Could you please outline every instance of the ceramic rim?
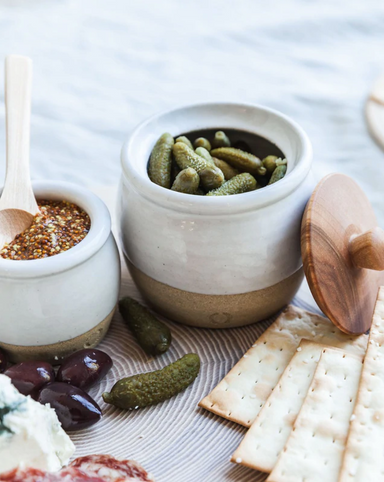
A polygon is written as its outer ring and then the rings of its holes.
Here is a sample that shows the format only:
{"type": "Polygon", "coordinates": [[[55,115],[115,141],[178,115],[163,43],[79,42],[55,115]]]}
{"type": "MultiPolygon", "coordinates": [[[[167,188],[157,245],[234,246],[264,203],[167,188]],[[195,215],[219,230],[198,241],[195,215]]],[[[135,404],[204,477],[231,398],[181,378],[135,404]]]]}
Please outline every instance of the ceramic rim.
{"type": "MultiPolygon", "coordinates": [[[[227,214],[230,208],[230,213],[255,210],[271,204],[287,196],[302,183],[310,171],[312,159],[312,148],[308,136],[300,126],[287,116],[275,110],[258,105],[231,103],[207,103],[185,106],[158,114],[141,123],[132,133],[122,149],[121,159],[123,174],[138,191],[147,199],[175,210],[203,215],[210,215],[227,214]],[[147,164],[153,144],[149,150],[142,146],[142,139],[146,137],[145,132],[151,126],[160,135],[158,124],[165,118],[180,115],[198,115],[198,111],[202,112],[201,125],[194,125],[192,130],[216,127],[227,127],[223,125],[218,126],[204,125],[204,110],[222,111],[228,128],[230,123],[229,119],[234,118],[232,128],[237,128],[235,117],[239,118],[247,111],[267,116],[283,130],[289,132],[290,136],[294,136],[298,147],[295,159],[288,159],[288,171],[285,177],[277,183],[252,192],[245,193],[235,196],[209,197],[188,195],[165,189],[151,182],[147,174],[147,164]]],[[[272,138],[259,132],[257,125],[249,125],[248,132],[260,135],[280,147],[272,138]]],[[[173,136],[181,133],[173,132],[173,136]]]]}

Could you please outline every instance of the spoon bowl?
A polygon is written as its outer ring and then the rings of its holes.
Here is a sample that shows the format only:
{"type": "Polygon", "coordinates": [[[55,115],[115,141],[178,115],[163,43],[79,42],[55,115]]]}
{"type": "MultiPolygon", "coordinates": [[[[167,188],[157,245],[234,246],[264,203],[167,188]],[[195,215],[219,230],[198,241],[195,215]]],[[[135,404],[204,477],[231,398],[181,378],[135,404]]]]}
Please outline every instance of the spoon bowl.
{"type": "Polygon", "coordinates": [[[19,234],[29,227],[32,223],[34,216],[28,212],[18,209],[6,209],[0,211],[0,251],[4,246],[4,245],[8,244],[19,234]]]}

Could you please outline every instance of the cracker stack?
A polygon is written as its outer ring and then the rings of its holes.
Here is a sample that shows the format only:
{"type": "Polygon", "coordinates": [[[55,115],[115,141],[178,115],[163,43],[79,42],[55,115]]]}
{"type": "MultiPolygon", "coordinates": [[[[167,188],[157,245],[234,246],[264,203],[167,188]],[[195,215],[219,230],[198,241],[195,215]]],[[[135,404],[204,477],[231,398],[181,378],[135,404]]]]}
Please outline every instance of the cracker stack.
{"type": "Polygon", "coordinates": [[[286,309],[210,394],[200,402],[201,406],[223,417],[250,428],[231,460],[236,463],[258,470],[269,473],[268,482],[375,482],[384,480],[384,286],[379,291],[368,347],[368,335],[353,336],[342,333],[327,319],[291,306],[286,309]]]}

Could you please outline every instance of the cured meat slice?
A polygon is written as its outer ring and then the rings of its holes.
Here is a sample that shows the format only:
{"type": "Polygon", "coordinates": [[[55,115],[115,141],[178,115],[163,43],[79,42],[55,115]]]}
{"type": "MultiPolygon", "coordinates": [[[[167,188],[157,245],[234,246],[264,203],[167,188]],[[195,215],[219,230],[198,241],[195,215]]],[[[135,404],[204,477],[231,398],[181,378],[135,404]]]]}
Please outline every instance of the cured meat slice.
{"type": "Polygon", "coordinates": [[[82,471],[90,474],[94,474],[106,482],[134,482],[138,481],[147,482],[153,482],[152,478],[140,465],[133,461],[129,460],[123,460],[117,459],[108,455],[90,455],[75,459],[70,465],[70,467],[78,468],[82,471]]]}
{"type": "Polygon", "coordinates": [[[0,475],[0,482],[154,482],[150,475],[138,464],[134,461],[117,459],[108,455],[91,455],[77,458],[67,467],[56,473],[47,473],[33,468],[25,469],[16,469],[0,475]]]}
{"type": "Polygon", "coordinates": [[[87,474],[78,469],[70,467],[55,473],[48,473],[35,469],[31,468],[23,470],[21,469],[16,469],[0,475],[0,482],[104,482],[104,479],[87,474]]]}

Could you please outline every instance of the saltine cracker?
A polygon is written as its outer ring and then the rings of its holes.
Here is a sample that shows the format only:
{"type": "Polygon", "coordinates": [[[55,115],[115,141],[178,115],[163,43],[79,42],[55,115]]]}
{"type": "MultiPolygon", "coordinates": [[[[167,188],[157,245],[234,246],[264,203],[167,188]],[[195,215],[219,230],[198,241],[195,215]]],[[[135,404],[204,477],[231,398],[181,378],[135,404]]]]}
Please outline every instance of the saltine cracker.
{"type": "Polygon", "coordinates": [[[290,305],[281,314],[277,319],[261,336],[211,393],[200,402],[199,406],[225,418],[245,426],[250,427],[265,403],[303,338],[326,345],[342,348],[346,347],[358,354],[365,354],[368,339],[367,335],[356,336],[344,334],[327,319],[323,317],[290,305]]]}

